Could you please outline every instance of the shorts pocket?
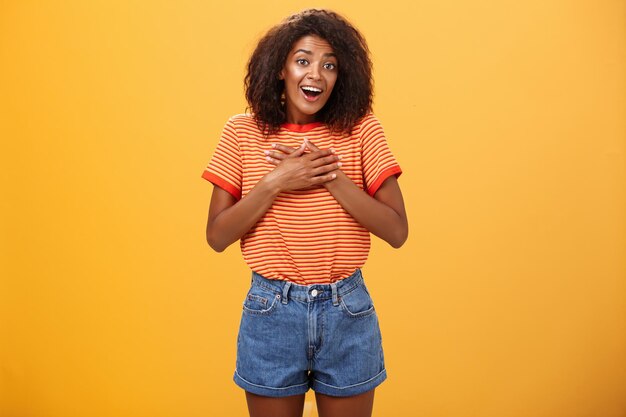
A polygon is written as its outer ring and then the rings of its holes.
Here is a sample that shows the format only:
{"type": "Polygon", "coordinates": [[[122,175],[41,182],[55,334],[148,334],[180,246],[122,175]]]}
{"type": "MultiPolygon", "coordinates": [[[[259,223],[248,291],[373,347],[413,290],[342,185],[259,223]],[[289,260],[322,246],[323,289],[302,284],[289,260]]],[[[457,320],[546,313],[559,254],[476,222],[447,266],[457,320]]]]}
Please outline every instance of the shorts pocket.
{"type": "Polygon", "coordinates": [[[360,318],[367,317],[375,313],[375,311],[372,299],[364,284],[357,287],[353,290],[341,297],[340,305],[342,310],[348,317],[355,318],[360,318]]]}
{"type": "Polygon", "coordinates": [[[243,303],[243,310],[245,313],[257,315],[269,315],[275,310],[281,297],[280,294],[256,285],[252,285],[246,296],[246,297],[243,303]]]}

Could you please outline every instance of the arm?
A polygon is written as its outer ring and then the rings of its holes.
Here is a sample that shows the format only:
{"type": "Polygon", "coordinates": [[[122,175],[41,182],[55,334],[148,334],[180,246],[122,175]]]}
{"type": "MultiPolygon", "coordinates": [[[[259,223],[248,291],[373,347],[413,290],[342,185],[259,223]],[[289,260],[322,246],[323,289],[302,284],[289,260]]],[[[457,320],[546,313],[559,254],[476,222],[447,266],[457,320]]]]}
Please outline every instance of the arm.
{"type": "Polygon", "coordinates": [[[395,175],[388,177],[372,197],[359,187],[345,174],[340,169],[334,171],[337,175],[336,180],[323,184],[342,207],[356,220],[373,234],[389,243],[392,247],[397,248],[401,247],[408,237],[408,224],[402,195],[395,175]]]}
{"type": "Polygon", "coordinates": [[[238,201],[235,196],[217,186],[214,188],[209,210],[209,215],[206,232],[207,243],[215,250],[220,253],[233,242],[242,238],[266,212],[272,205],[276,197],[282,192],[313,186],[318,186],[323,183],[332,182],[334,174],[327,172],[336,168],[334,164],[328,164],[327,157],[331,154],[331,150],[322,150],[302,156],[305,149],[304,142],[299,148],[283,159],[279,165],[262,177],[246,196],[238,201]]]}
{"type": "Polygon", "coordinates": [[[229,193],[218,186],[214,186],[210,205],[206,231],[206,238],[209,245],[217,252],[222,252],[234,242],[242,238],[267,211],[280,191],[263,178],[250,190],[246,196],[238,201],[229,193]]]}

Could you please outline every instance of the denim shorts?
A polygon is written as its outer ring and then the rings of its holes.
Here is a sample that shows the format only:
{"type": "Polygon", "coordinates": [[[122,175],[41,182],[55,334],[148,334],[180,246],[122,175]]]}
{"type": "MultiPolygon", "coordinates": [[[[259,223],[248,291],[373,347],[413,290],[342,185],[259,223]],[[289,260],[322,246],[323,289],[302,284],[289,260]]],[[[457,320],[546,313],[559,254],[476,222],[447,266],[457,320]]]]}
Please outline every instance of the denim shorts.
{"type": "Polygon", "coordinates": [[[251,286],[245,298],[237,341],[236,368],[233,379],[238,386],[252,393],[265,396],[279,397],[303,394],[310,388],[319,393],[334,396],[352,396],[371,390],[383,382],[387,376],[384,364],[381,333],[377,316],[372,299],[365,285],[361,271],[358,267],[351,276],[331,284],[299,285],[291,282],[266,278],[253,271],[251,286]]]}

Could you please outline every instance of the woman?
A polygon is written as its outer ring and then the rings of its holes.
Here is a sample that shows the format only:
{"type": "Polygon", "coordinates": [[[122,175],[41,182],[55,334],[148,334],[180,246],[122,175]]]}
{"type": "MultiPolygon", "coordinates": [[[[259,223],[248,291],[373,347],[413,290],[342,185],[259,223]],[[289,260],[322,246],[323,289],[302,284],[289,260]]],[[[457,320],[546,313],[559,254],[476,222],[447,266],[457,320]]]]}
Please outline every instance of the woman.
{"type": "Polygon", "coordinates": [[[243,257],[252,271],[251,287],[245,298],[237,343],[237,357],[234,382],[245,390],[250,416],[302,416],[305,392],[314,389],[320,417],[371,416],[375,388],[386,379],[381,335],[375,310],[361,272],[370,248],[370,231],[398,249],[408,237],[408,225],[402,196],[397,180],[402,172],[388,146],[380,123],[371,112],[372,100],[371,64],[368,48],[361,34],[342,17],[330,11],[309,9],[291,16],[273,28],[261,39],[249,61],[244,85],[251,113],[235,115],[227,121],[216,150],[202,176],[214,184],[206,231],[208,244],[219,253],[239,238],[243,257]]]}

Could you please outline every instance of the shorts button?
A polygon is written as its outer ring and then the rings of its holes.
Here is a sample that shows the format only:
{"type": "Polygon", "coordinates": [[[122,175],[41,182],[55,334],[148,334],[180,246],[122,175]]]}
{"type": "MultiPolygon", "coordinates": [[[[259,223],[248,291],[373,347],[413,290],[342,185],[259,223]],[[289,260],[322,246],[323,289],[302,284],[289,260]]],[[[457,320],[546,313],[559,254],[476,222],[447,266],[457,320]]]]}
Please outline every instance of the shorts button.
{"type": "Polygon", "coordinates": [[[317,296],[318,292],[316,289],[313,289],[311,292],[311,296],[313,297],[317,296]]]}

